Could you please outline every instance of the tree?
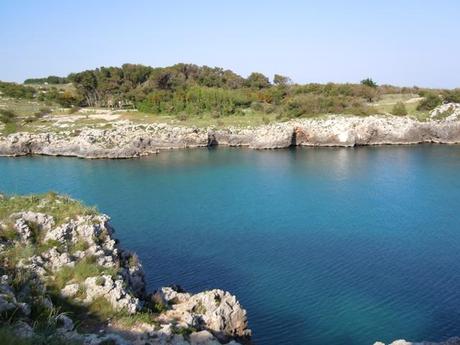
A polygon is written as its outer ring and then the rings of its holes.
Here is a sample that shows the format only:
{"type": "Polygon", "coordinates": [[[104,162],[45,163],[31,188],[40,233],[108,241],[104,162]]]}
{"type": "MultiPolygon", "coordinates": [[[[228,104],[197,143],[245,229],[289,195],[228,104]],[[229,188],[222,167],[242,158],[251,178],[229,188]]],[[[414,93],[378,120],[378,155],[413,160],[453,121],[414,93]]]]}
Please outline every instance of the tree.
{"type": "Polygon", "coordinates": [[[83,72],[70,75],[69,76],[76,87],[78,92],[84,97],[88,106],[99,106],[99,96],[97,88],[98,86],[97,78],[95,72],[90,70],[88,70],[83,72]]]}
{"type": "Polygon", "coordinates": [[[152,68],[147,66],[136,64],[123,64],[122,67],[123,75],[123,79],[124,77],[125,81],[130,81],[132,85],[135,85],[144,83],[148,78],[152,70],[152,68]]]}
{"type": "Polygon", "coordinates": [[[270,87],[271,85],[269,80],[266,76],[261,73],[254,72],[249,75],[249,76],[246,80],[246,85],[252,88],[262,89],[263,88],[270,87]]]}
{"type": "Polygon", "coordinates": [[[223,80],[226,87],[232,89],[237,89],[243,87],[245,82],[245,79],[239,75],[230,70],[226,70],[223,74],[223,80]]]}
{"type": "Polygon", "coordinates": [[[377,86],[378,86],[376,82],[374,82],[371,78],[367,78],[361,81],[362,86],[363,85],[368,86],[373,88],[377,88],[377,86]]]}
{"type": "Polygon", "coordinates": [[[373,102],[374,100],[378,95],[378,90],[376,87],[372,87],[367,85],[364,85],[363,83],[361,91],[361,96],[365,98],[368,102],[373,102]]]}
{"type": "Polygon", "coordinates": [[[273,82],[275,85],[284,86],[285,86],[292,83],[291,79],[289,77],[277,74],[275,74],[274,77],[273,82]]]}

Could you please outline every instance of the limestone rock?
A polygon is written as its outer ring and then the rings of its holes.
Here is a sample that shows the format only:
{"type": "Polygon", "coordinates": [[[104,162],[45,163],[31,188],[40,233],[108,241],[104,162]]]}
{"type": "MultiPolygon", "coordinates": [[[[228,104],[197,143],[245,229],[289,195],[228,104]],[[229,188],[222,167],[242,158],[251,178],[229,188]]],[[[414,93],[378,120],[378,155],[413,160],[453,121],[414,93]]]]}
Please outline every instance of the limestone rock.
{"type": "Polygon", "coordinates": [[[161,303],[165,305],[182,303],[186,302],[190,299],[191,295],[191,294],[183,292],[179,292],[175,289],[171,287],[163,287],[156,291],[154,295],[154,299],[161,303]]]}
{"type": "Polygon", "coordinates": [[[195,332],[190,335],[190,344],[193,345],[218,345],[220,344],[209,331],[204,330],[199,332],[195,332]]]}
{"type": "Polygon", "coordinates": [[[174,319],[181,325],[185,327],[192,327],[203,330],[208,330],[219,339],[226,340],[230,338],[250,338],[251,332],[248,328],[246,312],[237,301],[236,297],[227,292],[217,289],[192,295],[187,300],[188,294],[180,294],[179,298],[172,292],[167,287],[160,290],[166,292],[166,301],[170,296],[176,303],[172,305],[172,308],[161,317],[166,321],[174,319]]]}
{"type": "Polygon", "coordinates": [[[90,303],[95,299],[99,297],[104,297],[109,301],[116,310],[126,310],[127,312],[132,314],[141,309],[142,305],[139,299],[131,295],[124,287],[123,281],[121,279],[115,280],[109,275],[105,275],[101,276],[87,278],[84,283],[86,294],[85,303],[90,303]]]}
{"type": "Polygon", "coordinates": [[[46,260],[47,264],[46,265],[52,269],[54,271],[56,271],[60,269],[64,266],[68,266],[72,267],[75,266],[75,261],[72,260],[70,256],[67,252],[62,253],[58,252],[56,248],[51,248],[50,250],[42,254],[42,258],[46,260]]]}
{"type": "Polygon", "coordinates": [[[62,131],[54,133],[14,133],[7,136],[0,136],[0,156],[18,156],[32,154],[72,156],[87,158],[133,158],[157,153],[163,149],[173,149],[219,145],[224,146],[239,146],[257,149],[273,149],[294,146],[342,146],[394,144],[439,143],[460,143],[460,104],[445,104],[434,110],[431,114],[430,121],[422,122],[408,116],[403,117],[386,115],[376,115],[367,117],[334,115],[319,119],[299,119],[251,128],[200,129],[175,126],[164,124],[136,124],[126,121],[114,121],[111,129],[105,129],[86,127],[78,131],[62,131]]]}
{"type": "Polygon", "coordinates": [[[73,283],[75,284],[70,284],[66,285],[63,289],[61,289],[60,293],[62,297],[72,298],[73,297],[78,293],[80,287],[78,283],[73,283]]]}

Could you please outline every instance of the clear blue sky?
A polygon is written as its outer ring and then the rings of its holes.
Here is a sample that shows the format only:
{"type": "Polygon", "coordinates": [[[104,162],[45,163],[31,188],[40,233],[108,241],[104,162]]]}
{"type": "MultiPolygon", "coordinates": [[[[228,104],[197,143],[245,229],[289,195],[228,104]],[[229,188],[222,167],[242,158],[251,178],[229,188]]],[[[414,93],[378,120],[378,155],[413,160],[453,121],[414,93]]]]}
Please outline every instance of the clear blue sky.
{"type": "Polygon", "coordinates": [[[119,65],[127,62],[158,66],[165,66],[180,62],[229,68],[244,76],[253,71],[260,71],[271,77],[276,73],[287,75],[297,82],[355,82],[369,76],[381,83],[435,87],[460,87],[460,0],[379,0],[266,1],[211,1],[75,0],[0,0],[0,80],[21,81],[28,77],[60,75],[100,66],[119,65]]]}

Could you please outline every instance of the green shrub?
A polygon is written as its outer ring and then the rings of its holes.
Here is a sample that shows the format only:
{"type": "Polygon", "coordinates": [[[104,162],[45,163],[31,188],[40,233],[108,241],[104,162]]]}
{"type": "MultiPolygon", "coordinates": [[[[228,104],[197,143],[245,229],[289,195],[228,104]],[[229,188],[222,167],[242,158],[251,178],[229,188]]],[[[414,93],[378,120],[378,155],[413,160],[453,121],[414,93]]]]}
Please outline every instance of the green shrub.
{"type": "Polygon", "coordinates": [[[400,116],[404,116],[408,114],[407,110],[404,103],[402,102],[397,102],[393,107],[391,112],[393,115],[400,116]]]}
{"type": "Polygon", "coordinates": [[[5,123],[3,124],[13,123],[16,119],[17,115],[14,111],[6,109],[0,109],[0,122],[5,123]]]}
{"type": "Polygon", "coordinates": [[[1,93],[5,96],[14,98],[27,99],[32,99],[36,93],[36,90],[32,87],[28,86],[24,86],[19,84],[7,82],[1,82],[0,80],[0,93],[1,93]]]}
{"type": "Polygon", "coordinates": [[[235,113],[239,107],[248,107],[251,103],[253,97],[250,93],[239,90],[233,90],[195,86],[183,91],[177,91],[175,92],[163,90],[156,91],[148,95],[145,100],[137,104],[138,110],[143,112],[156,113],[180,114],[184,112],[191,115],[198,115],[208,113],[216,112],[222,115],[229,115],[235,113]]]}
{"type": "Polygon", "coordinates": [[[24,83],[25,84],[46,84],[44,83],[53,84],[65,84],[69,82],[67,78],[60,77],[56,76],[47,76],[49,77],[39,78],[30,78],[25,80],[24,83]]]}
{"type": "Polygon", "coordinates": [[[375,113],[375,109],[365,105],[361,99],[353,97],[341,96],[326,96],[311,94],[299,94],[288,99],[284,105],[284,111],[289,117],[312,116],[323,114],[342,114],[367,115],[375,113]]]}
{"type": "Polygon", "coordinates": [[[434,109],[438,106],[441,105],[442,101],[440,97],[438,95],[431,93],[427,93],[417,107],[417,110],[422,111],[430,111],[434,109]]]}
{"type": "Polygon", "coordinates": [[[460,89],[452,89],[454,90],[449,90],[444,92],[444,101],[448,103],[460,103],[460,89]]]}

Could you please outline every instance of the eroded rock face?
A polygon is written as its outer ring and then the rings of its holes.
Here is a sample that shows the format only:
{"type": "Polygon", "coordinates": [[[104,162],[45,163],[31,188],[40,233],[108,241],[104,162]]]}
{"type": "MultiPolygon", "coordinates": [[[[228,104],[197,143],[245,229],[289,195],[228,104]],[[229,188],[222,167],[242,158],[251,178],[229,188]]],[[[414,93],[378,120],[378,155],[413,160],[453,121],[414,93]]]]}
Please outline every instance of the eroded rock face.
{"type": "Polygon", "coordinates": [[[84,299],[84,303],[89,304],[99,297],[102,297],[108,300],[116,310],[120,311],[124,310],[131,314],[133,314],[142,308],[142,305],[139,298],[133,296],[128,289],[124,287],[125,282],[121,279],[114,279],[108,275],[104,275],[100,276],[87,278],[83,284],[86,292],[86,298],[84,299]]]}
{"type": "Polygon", "coordinates": [[[154,295],[171,307],[169,310],[161,316],[161,320],[165,322],[170,322],[170,320],[176,320],[183,328],[192,327],[196,329],[203,329],[210,332],[219,339],[224,341],[230,338],[240,338],[247,339],[251,337],[251,332],[248,328],[248,324],[246,312],[237,301],[236,297],[225,291],[216,289],[199,293],[193,295],[188,293],[178,292],[171,288],[162,288],[154,295]]]}
{"type": "Polygon", "coordinates": [[[302,119],[267,125],[254,128],[236,128],[216,129],[190,128],[161,124],[138,125],[125,121],[116,121],[111,123],[112,127],[107,129],[85,127],[79,131],[72,130],[55,133],[16,133],[0,138],[0,156],[16,156],[32,154],[73,156],[85,158],[127,158],[138,157],[156,153],[160,150],[211,146],[215,145],[245,147],[256,149],[274,149],[295,146],[342,146],[394,144],[439,143],[460,143],[460,104],[447,104],[439,107],[432,112],[429,121],[422,122],[413,118],[384,115],[366,116],[368,117],[331,115],[324,119],[302,119]]]}
{"type": "Polygon", "coordinates": [[[208,142],[207,132],[193,128],[174,127],[160,124],[146,125],[137,125],[124,121],[114,122],[113,128],[108,129],[86,128],[78,131],[65,131],[58,133],[40,133],[34,134],[22,132],[12,134],[6,137],[0,137],[0,155],[7,156],[16,156],[32,154],[71,156],[86,158],[131,158],[156,153],[158,149],[168,149],[207,146],[208,142]]]}

